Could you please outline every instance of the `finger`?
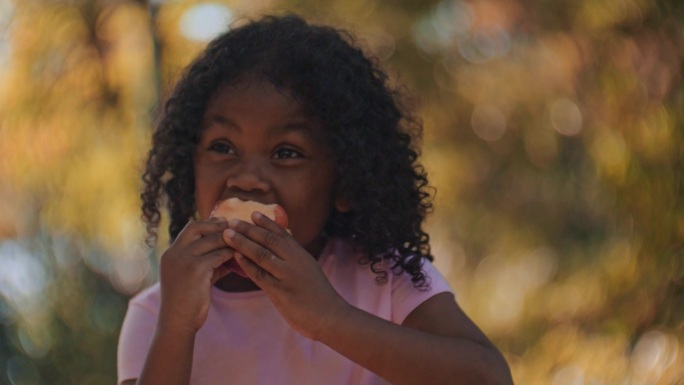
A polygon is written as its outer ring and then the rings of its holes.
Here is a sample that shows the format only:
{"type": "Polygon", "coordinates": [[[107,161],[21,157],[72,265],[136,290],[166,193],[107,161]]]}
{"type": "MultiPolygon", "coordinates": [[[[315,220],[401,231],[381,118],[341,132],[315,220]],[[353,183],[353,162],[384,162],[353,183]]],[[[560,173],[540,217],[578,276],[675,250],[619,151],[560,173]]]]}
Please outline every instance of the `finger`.
{"type": "Polygon", "coordinates": [[[276,222],[267,216],[257,211],[252,213],[251,220],[257,225],[266,229],[283,237],[290,235],[292,235],[288,229],[285,229],[276,222]]]}
{"type": "Polygon", "coordinates": [[[218,269],[224,264],[234,257],[236,252],[232,249],[227,247],[223,247],[225,248],[218,249],[206,254],[200,257],[205,261],[202,263],[205,263],[213,269],[218,269]]]}
{"type": "Polygon", "coordinates": [[[232,258],[234,257],[235,250],[224,246],[224,247],[202,255],[193,256],[179,259],[180,258],[162,256],[162,264],[161,271],[162,281],[166,271],[176,270],[176,276],[181,275],[185,275],[197,277],[203,277],[203,279],[209,279],[214,282],[227,274],[226,269],[221,267],[232,258]],[[181,261],[176,263],[172,260],[181,261]],[[175,263],[175,269],[173,266],[175,263]]]}
{"type": "Polygon", "coordinates": [[[241,253],[237,252],[235,254],[235,258],[238,264],[252,281],[256,283],[259,287],[264,288],[264,286],[271,286],[280,281],[265,269],[261,267],[245,256],[241,253]]]}
{"type": "Polygon", "coordinates": [[[219,280],[228,275],[232,271],[224,264],[234,257],[235,251],[232,249],[226,248],[222,248],[224,249],[219,249],[207,254],[202,257],[213,271],[211,279],[211,284],[213,285],[219,280]]]}
{"type": "MultiPolygon", "coordinates": [[[[278,236],[265,230],[244,222],[236,224],[236,229],[230,228],[224,231],[224,239],[228,245],[250,260],[259,267],[264,269],[272,274],[282,266],[283,260],[275,254],[265,245],[260,244],[259,239],[278,237],[278,236]],[[270,236],[262,233],[267,233],[271,234],[270,236]],[[248,233],[247,237],[245,233],[248,233]]],[[[270,240],[271,243],[278,241],[270,240]]]]}
{"type": "Polygon", "coordinates": [[[229,222],[229,228],[232,229],[253,241],[278,255],[282,255],[283,248],[291,238],[288,232],[264,215],[254,212],[255,217],[260,219],[261,224],[257,225],[252,225],[246,222],[234,219],[229,222]]]}
{"type": "Polygon", "coordinates": [[[222,232],[215,232],[201,237],[189,245],[187,249],[194,256],[200,256],[211,252],[217,250],[222,249],[226,249],[227,245],[223,237],[222,232]]]}
{"type": "Polygon", "coordinates": [[[214,233],[219,233],[228,227],[227,221],[218,218],[207,221],[191,221],[186,224],[179,234],[175,241],[184,244],[193,242],[204,236],[214,233]]]}

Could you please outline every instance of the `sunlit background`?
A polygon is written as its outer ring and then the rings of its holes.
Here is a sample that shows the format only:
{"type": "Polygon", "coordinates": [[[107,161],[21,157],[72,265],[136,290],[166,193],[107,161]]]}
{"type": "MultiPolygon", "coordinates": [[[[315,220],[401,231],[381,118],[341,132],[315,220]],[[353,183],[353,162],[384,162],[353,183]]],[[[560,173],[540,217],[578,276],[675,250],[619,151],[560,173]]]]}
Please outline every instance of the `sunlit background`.
{"type": "Polygon", "coordinates": [[[429,223],[437,264],[455,288],[460,303],[506,355],[518,385],[684,384],[684,143],[684,5],[681,1],[629,0],[339,0],[326,2],[273,0],[182,1],[178,0],[0,0],[0,384],[114,384],[116,340],[129,297],[156,279],[157,253],[142,247],[144,230],[139,218],[139,174],[156,110],[183,68],[214,35],[252,15],[295,11],[315,20],[351,29],[399,82],[412,90],[425,125],[424,160],[437,191],[435,212],[429,223]]]}

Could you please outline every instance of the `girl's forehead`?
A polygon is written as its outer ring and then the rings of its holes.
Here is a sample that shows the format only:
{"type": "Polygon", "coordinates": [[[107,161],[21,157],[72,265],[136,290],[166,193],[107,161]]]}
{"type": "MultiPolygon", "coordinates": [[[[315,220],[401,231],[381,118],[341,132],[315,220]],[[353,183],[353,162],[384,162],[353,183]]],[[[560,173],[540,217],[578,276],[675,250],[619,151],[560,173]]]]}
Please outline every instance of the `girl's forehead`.
{"type": "Polygon", "coordinates": [[[289,91],[280,89],[267,81],[244,81],[239,83],[222,86],[215,91],[208,103],[206,112],[210,114],[244,115],[251,114],[265,118],[271,117],[290,119],[307,120],[311,118],[304,107],[289,91]]]}
{"type": "Polygon", "coordinates": [[[266,90],[278,93],[288,99],[296,103],[308,114],[314,116],[313,112],[316,108],[317,101],[307,96],[309,90],[313,88],[313,84],[305,84],[298,86],[287,85],[289,80],[280,78],[272,79],[269,75],[256,72],[249,72],[221,85],[214,91],[213,96],[221,92],[228,93],[237,93],[249,88],[266,90]]]}
{"type": "Polygon", "coordinates": [[[317,140],[327,141],[327,135],[324,123],[319,119],[311,115],[300,99],[295,97],[290,90],[276,86],[271,82],[262,78],[251,77],[220,86],[213,94],[208,103],[204,116],[203,127],[216,121],[227,121],[234,125],[240,125],[236,121],[246,117],[255,117],[259,120],[268,121],[273,124],[280,124],[279,129],[287,130],[292,127],[306,127],[317,140]]]}
{"type": "Polygon", "coordinates": [[[307,109],[300,99],[289,89],[277,86],[273,83],[263,78],[250,76],[246,78],[241,78],[234,82],[219,86],[213,93],[209,99],[208,108],[210,108],[214,105],[227,102],[238,103],[245,101],[260,101],[262,109],[272,108],[276,106],[285,107],[292,112],[308,117],[307,109]]]}

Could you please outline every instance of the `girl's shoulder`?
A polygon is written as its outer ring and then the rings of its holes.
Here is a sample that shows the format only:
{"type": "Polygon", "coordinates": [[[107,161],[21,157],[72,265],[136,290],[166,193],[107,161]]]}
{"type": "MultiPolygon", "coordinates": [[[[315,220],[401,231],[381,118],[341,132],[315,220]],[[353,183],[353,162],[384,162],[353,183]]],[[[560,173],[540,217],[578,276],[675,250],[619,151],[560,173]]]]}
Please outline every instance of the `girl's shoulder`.
{"type": "Polygon", "coordinates": [[[453,292],[448,283],[440,272],[426,258],[423,262],[423,269],[429,284],[424,287],[418,288],[414,285],[411,275],[405,272],[392,271],[392,260],[384,259],[376,265],[371,266],[368,256],[359,250],[351,240],[342,238],[332,238],[328,242],[319,260],[323,271],[336,291],[349,303],[358,308],[363,309],[382,318],[401,324],[411,312],[428,299],[439,293],[448,292],[453,292]],[[376,274],[381,268],[386,274],[382,275],[376,274]]]}
{"type": "MultiPolygon", "coordinates": [[[[364,252],[359,245],[355,243],[352,239],[343,237],[330,237],[319,257],[320,264],[324,266],[331,263],[338,265],[371,265],[371,259],[368,253],[364,252]]],[[[404,275],[396,270],[396,264],[392,258],[384,258],[373,264],[373,270],[378,271],[384,271],[389,274],[394,271],[393,275],[404,275]]],[[[428,259],[419,255],[413,255],[408,258],[420,258],[421,265],[426,273],[440,274],[428,259]]],[[[387,254],[398,256],[398,252],[390,250],[387,254]]]]}
{"type": "MultiPolygon", "coordinates": [[[[390,258],[385,258],[373,264],[367,253],[363,252],[351,239],[339,237],[331,237],[319,258],[320,265],[329,278],[336,273],[345,274],[347,279],[351,274],[367,276],[364,281],[370,280],[375,284],[384,282],[390,286],[400,285],[413,288],[413,282],[410,274],[396,269],[395,262],[390,258]],[[378,272],[385,272],[380,275],[386,278],[378,280],[378,272]]],[[[443,275],[427,258],[416,256],[414,258],[422,258],[421,265],[426,278],[426,285],[421,288],[414,288],[420,291],[441,291],[450,290],[450,286],[443,275]]]]}

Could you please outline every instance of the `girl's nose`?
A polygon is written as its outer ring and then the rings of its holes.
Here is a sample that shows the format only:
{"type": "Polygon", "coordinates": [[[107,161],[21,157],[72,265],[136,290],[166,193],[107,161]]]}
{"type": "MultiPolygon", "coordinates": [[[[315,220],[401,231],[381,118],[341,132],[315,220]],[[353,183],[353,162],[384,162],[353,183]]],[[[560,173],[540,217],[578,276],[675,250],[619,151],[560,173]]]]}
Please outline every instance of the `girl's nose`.
{"type": "Polygon", "coordinates": [[[226,181],[226,185],[228,189],[238,192],[268,192],[270,185],[264,173],[263,166],[260,165],[258,161],[253,161],[243,160],[231,173],[226,181]]]}

